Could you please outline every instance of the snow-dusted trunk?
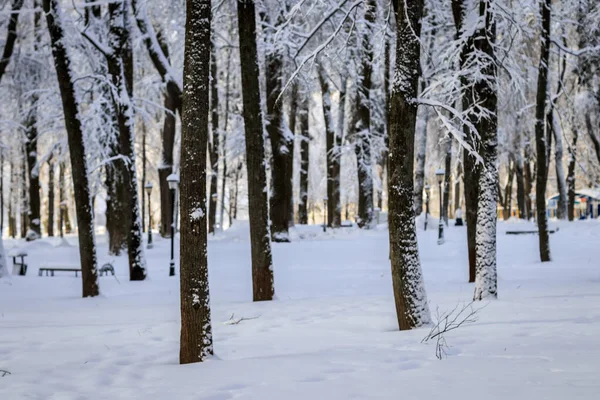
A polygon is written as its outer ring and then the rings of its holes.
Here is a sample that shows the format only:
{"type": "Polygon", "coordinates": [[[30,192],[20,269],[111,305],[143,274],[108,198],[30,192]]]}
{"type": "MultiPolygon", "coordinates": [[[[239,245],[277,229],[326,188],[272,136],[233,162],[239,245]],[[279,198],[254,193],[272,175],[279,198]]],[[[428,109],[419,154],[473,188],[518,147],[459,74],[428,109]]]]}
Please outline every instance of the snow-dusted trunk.
{"type": "Polygon", "coordinates": [[[6,277],[10,277],[10,272],[8,268],[7,260],[5,251],[3,241],[2,235],[0,233],[0,278],[6,277]]]}
{"type": "Polygon", "coordinates": [[[425,184],[425,167],[427,143],[427,132],[428,116],[429,114],[426,107],[420,107],[417,114],[416,141],[416,162],[415,171],[414,200],[415,215],[420,215],[423,210],[423,192],[425,184]]]}
{"type": "Polygon", "coordinates": [[[184,88],[182,101],[181,170],[180,202],[181,207],[180,276],[181,331],[180,342],[180,364],[200,362],[213,353],[208,273],[207,244],[206,177],[206,157],[209,132],[208,118],[209,112],[209,88],[211,36],[211,9],[210,0],[187,0],[186,4],[187,10],[184,65],[184,88]]]}
{"type": "Polygon", "coordinates": [[[503,220],[507,220],[511,217],[512,201],[512,189],[515,172],[514,163],[513,161],[509,160],[508,169],[508,177],[507,182],[505,188],[505,194],[504,199],[502,203],[503,211],[503,220]]]}
{"type": "MultiPolygon", "coordinates": [[[[331,108],[331,94],[328,79],[323,67],[320,63],[318,69],[318,77],[321,90],[323,116],[325,123],[326,151],[327,187],[327,212],[328,216],[327,221],[328,226],[333,227],[339,227],[341,223],[340,192],[340,158],[337,135],[333,122],[333,114],[331,108]]],[[[307,107],[306,112],[309,112],[307,107]]]]}
{"type": "Polygon", "coordinates": [[[4,231],[4,187],[5,189],[4,182],[4,151],[0,147],[0,237],[3,235],[4,231]]]}
{"type": "Polygon", "coordinates": [[[546,190],[548,174],[548,136],[545,131],[546,121],[546,105],[549,98],[548,85],[548,68],[550,48],[551,0],[542,0],[541,7],[542,24],[540,58],[538,74],[536,104],[535,123],[535,127],[537,158],[536,191],[536,201],[537,220],[539,235],[539,246],[540,258],[542,262],[551,260],[549,241],[548,224],[546,210],[546,190]]]}
{"type": "Polygon", "coordinates": [[[572,222],[575,218],[575,199],[576,195],[575,190],[576,179],[575,174],[576,162],[577,154],[576,149],[578,138],[578,129],[576,126],[573,130],[573,136],[571,145],[569,148],[569,156],[568,173],[566,181],[568,188],[568,220],[572,222]]]}
{"type": "Polygon", "coordinates": [[[13,0],[11,10],[10,17],[9,21],[7,25],[7,35],[4,44],[4,48],[2,53],[0,57],[0,83],[2,80],[2,78],[10,61],[14,48],[15,43],[17,38],[17,32],[18,20],[20,15],[20,11],[23,5],[24,0],[13,0]]]}
{"type": "Polygon", "coordinates": [[[405,3],[405,0],[399,0],[398,7],[406,12],[397,14],[397,34],[396,65],[391,96],[390,121],[390,136],[389,169],[388,176],[390,256],[392,272],[392,278],[399,330],[406,330],[430,323],[430,315],[419,258],[413,202],[414,145],[417,111],[417,90],[420,74],[419,62],[420,54],[420,44],[419,39],[424,5],[423,0],[416,0],[405,3]]]}
{"type": "Polygon", "coordinates": [[[219,99],[217,81],[217,69],[216,52],[213,48],[211,55],[211,66],[210,70],[211,74],[210,84],[211,102],[211,121],[212,143],[209,143],[210,149],[209,155],[211,168],[210,173],[209,212],[208,215],[208,225],[209,233],[214,233],[216,226],[217,190],[220,139],[219,124],[219,99]]]}
{"type": "Polygon", "coordinates": [[[53,155],[48,160],[47,165],[48,163],[48,214],[47,229],[47,233],[49,237],[54,237],[54,232],[55,196],[54,174],[55,164],[53,160],[53,155]]]}
{"type": "Polygon", "coordinates": [[[563,151],[562,130],[560,126],[560,123],[557,119],[556,113],[552,112],[552,130],[555,141],[555,166],[556,178],[559,195],[556,214],[557,218],[563,220],[567,218],[568,210],[567,186],[563,163],[563,151]]]}
{"type": "MultiPolygon", "coordinates": [[[[223,229],[224,223],[225,202],[226,184],[228,175],[227,150],[227,135],[229,123],[229,103],[230,97],[231,55],[231,51],[228,53],[226,71],[225,93],[224,116],[224,123],[222,143],[223,152],[222,153],[223,167],[221,179],[221,190],[220,213],[219,220],[221,224],[221,228],[223,229]]],[[[231,226],[232,219],[229,213],[229,226],[231,226]]]]}
{"type": "Polygon", "coordinates": [[[288,169],[286,173],[290,178],[292,185],[292,191],[290,197],[289,214],[289,225],[290,227],[294,226],[295,222],[293,187],[294,158],[295,150],[296,124],[298,109],[298,102],[299,98],[298,93],[298,82],[293,82],[290,94],[290,107],[288,123],[289,129],[294,138],[290,144],[291,160],[287,165],[288,169]]]}
{"type": "Polygon", "coordinates": [[[525,198],[524,172],[523,160],[519,147],[517,149],[515,155],[515,176],[517,183],[517,205],[520,219],[526,219],[525,198]]]}
{"type": "Polygon", "coordinates": [[[450,190],[452,170],[452,140],[449,136],[446,141],[446,146],[444,160],[444,165],[445,173],[444,177],[443,198],[443,216],[446,226],[448,225],[448,221],[450,209],[450,190]]]}
{"type": "Polygon", "coordinates": [[[300,224],[308,224],[308,182],[309,160],[309,145],[310,141],[309,130],[309,102],[308,93],[302,91],[301,96],[302,98],[298,115],[299,115],[299,122],[300,158],[300,180],[299,191],[300,197],[298,205],[298,219],[300,224]]]}
{"type": "Polygon", "coordinates": [[[29,114],[27,124],[28,128],[26,134],[26,142],[25,144],[27,156],[27,167],[29,182],[28,190],[29,204],[29,212],[28,219],[29,225],[26,237],[28,241],[40,238],[41,234],[41,220],[40,211],[41,205],[40,194],[39,167],[37,164],[37,140],[38,134],[37,125],[37,95],[34,95],[32,101],[32,108],[29,114]]]}
{"type": "Polygon", "coordinates": [[[78,113],[79,107],[76,97],[71,68],[71,60],[65,46],[65,33],[62,25],[61,12],[58,0],[43,0],[43,5],[51,40],[52,50],[62,102],[71,160],[77,219],[79,231],[79,249],[82,274],[82,287],[83,297],[95,296],[99,294],[97,270],[96,250],[90,192],[89,190],[88,171],[82,127],[78,113]]]}
{"type": "Polygon", "coordinates": [[[356,107],[357,119],[354,128],[354,146],[357,162],[358,188],[358,214],[357,222],[359,227],[370,227],[373,219],[373,191],[371,135],[370,91],[372,84],[372,77],[373,47],[371,42],[372,36],[371,27],[374,23],[376,14],[376,0],[368,0],[365,6],[365,24],[362,36],[362,62],[359,67],[356,98],[356,107]]]}
{"type": "Polygon", "coordinates": [[[20,238],[26,238],[29,224],[29,209],[28,182],[27,177],[28,173],[27,156],[26,146],[24,146],[23,149],[20,177],[20,238]]]}
{"type": "Polygon", "coordinates": [[[168,90],[165,91],[164,100],[165,114],[162,132],[162,161],[158,168],[160,191],[161,217],[160,234],[164,237],[170,237],[171,233],[171,226],[173,218],[173,206],[169,186],[166,178],[173,173],[173,152],[176,130],[176,100],[168,90]]]}
{"type": "Polygon", "coordinates": [[[474,45],[475,51],[486,56],[482,59],[481,74],[487,78],[476,81],[474,85],[475,100],[486,113],[477,120],[476,127],[479,134],[479,153],[483,161],[478,180],[479,184],[475,251],[476,253],[476,272],[474,300],[480,300],[497,297],[496,235],[498,186],[497,155],[498,138],[497,131],[497,71],[494,62],[494,53],[493,46],[496,34],[494,19],[490,7],[492,0],[479,0],[479,15],[483,26],[479,29],[474,39],[474,45]]]}
{"type": "Polygon", "coordinates": [[[531,166],[531,146],[529,143],[529,139],[526,139],[526,143],[524,147],[524,182],[525,214],[525,218],[528,220],[533,217],[533,210],[532,199],[531,195],[533,186],[533,174],[531,166]]]}
{"type": "Polygon", "coordinates": [[[237,6],[241,68],[241,74],[246,153],[246,162],[248,182],[248,201],[252,258],[253,301],[272,300],[274,295],[274,283],[268,211],[268,191],[266,177],[266,163],[264,151],[263,117],[260,105],[259,73],[257,61],[256,22],[255,4],[253,0],[237,0],[237,6]]]}

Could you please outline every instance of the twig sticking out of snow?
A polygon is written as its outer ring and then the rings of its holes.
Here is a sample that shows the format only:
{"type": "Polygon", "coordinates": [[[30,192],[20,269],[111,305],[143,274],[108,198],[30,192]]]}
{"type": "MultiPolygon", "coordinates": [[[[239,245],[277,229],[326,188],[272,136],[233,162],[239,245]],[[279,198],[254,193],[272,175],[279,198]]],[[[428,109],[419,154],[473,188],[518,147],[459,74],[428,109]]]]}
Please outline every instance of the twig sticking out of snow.
{"type": "Polygon", "coordinates": [[[261,316],[260,315],[252,317],[248,317],[234,318],[234,314],[232,314],[229,320],[225,321],[224,324],[227,325],[236,325],[246,320],[252,320],[257,319],[261,316]]]}
{"type": "Polygon", "coordinates": [[[436,339],[436,357],[440,360],[447,356],[447,350],[449,347],[444,335],[448,332],[452,331],[466,324],[474,323],[478,321],[478,312],[488,304],[479,308],[473,308],[474,301],[460,307],[458,304],[449,312],[440,313],[438,307],[436,310],[436,319],[437,321],[433,326],[427,336],[422,339],[421,343],[426,343],[430,340],[436,339]]]}
{"type": "Polygon", "coordinates": [[[0,377],[3,377],[7,375],[11,375],[11,371],[10,373],[9,371],[0,369],[0,377]]]}

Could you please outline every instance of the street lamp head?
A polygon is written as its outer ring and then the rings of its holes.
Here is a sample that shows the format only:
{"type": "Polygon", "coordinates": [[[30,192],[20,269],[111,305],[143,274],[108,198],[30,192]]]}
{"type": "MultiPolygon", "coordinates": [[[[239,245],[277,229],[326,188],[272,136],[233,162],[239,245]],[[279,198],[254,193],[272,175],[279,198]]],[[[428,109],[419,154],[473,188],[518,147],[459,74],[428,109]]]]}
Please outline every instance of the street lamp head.
{"type": "Polygon", "coordinates": [[[429,195],[430,189],[430,185],[428,184],[426,184],[424,188],[427,195],[429,195]]]}
{"type": "Polygon", "coordinates": [[[150,196],[152,191],[153,187],[152,183],[149,180],[144,187],[146,192],[148,196],[150,196]]]}
{"type": "Polygon", "coordinates": [[[445,170],[443,169],[437,169],[435,173],[436,176],[438,180],[438,184],[441,184],[445,175],[445,170]]]}
{"type": "Polygon", "coordinates": [[[177,174],[173,173],[174,174],[170,174],[167,178],[167,181],[170,189],[172,190],[176,190],[178,188],[179,182],[179,177],[177,174]]]}

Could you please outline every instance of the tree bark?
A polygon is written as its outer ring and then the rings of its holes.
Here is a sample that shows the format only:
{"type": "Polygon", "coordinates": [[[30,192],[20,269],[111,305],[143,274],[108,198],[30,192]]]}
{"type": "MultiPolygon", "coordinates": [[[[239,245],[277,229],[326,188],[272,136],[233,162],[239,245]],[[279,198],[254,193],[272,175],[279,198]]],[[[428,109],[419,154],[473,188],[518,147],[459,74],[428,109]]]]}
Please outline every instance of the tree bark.
{"type": "Polygon", "coordinates": [[[415,215],[420,215],[423,211],[423,192],[425,184],[425,178],[424,180],[426,156],[427,142],[427,127],[429,114],[426,107],[420,107],[417,116],[416,139],[416,155],[415,178],[414,198],[415,210],[415,215]]]}
{"type": "Polygon", "coordinates": [[[503,220],[507,220],[511,217],[512,199],[512,190],[513,182],[515,174],[515,163],[509,160],[508,171],[508,176],[507,183],[505,189],[505,194],[503,204],[502,202],[503,208],[503,220]]]}
{"type": "Polygon", "coordinates": [[[54,172],[55,166],[52,155],[48,160],[48,220],[47,233],[49,237],[54,237],[54,229],[55,201],[54,172]]]}
{"type": "Polygon", "coordinates": [[[444,180],[443,199],[443,216],[446,226],[448,226],[448,221],[450,209],[449,205],[450,197],[450,193],[451,177],[452,173],[451,169],[452,161],[452,140],[449,136],[446,141],[446,148],[444,160],[445,170],[444,180]]]}
{"type": "Polygon", "coordinates": [[[85,153],[85,146],[81,123],[78,116],[79,106],[77,102],[71,69],[71,61],[64,45],[66,38],[60,17],[61,12],[58,0],[43,0],[43,7],[46,14],[47,24],[50,34],[53,56],[60,90],[67,133],[72,170],[79,237],[79,250],[82,273],[82,291],[83,297],[97,296],[99,294],[93,220],[88,178],[88,170],[85,153]]]}
{"type": "MultiPolygon", "coordinates": [[[[298,136],[300,141],[300,182],[299,189],[300,197],[298,205],[298,219],[300,224],[308,224],[308,183],[309,161],[309,145],[310,141],[309,126],[309,102],[308,93],[303,92],[301,95],[302,98],[300,106],[299,117],[299,125],[300,131],[298,136]]],[[[332,202],[336,201],[332,198],[332,202]]]]}
{"type": "Polygon", "coordinates": [[[210,193],[209,202],[208,229],[209,233],[214,233],[216,228],[217,188],[219,153],[219,104],[217,70],[216,52],[214,47],[211,54],[211,77],[210,81],[211,101],[211,111],[212,143],[209,143],[210,151],[209,155],[211,168],[210,173],[210,193]]]}
{"type": "Polygon", "coordinates": [[[413,199],[414,145],[417,111],[417,89],[421,71],[419,67],[421,19],[424,6],[423,0],[416,0],[405,3],[405,0],[399,0],[399,8],[406,12],[397,14],[397,39],[395,79],[391,95],[389,172],[388,176],[390,255],[392,270],[392,278],[399,330],[406,330],[430,323],[430,316],[420,264],[417,242],[413,199]]]}
{"type": "Polygon", "coordinates": [[[181,330],[180,347],[180,363],[184,364],[202,361],[213,353],[208,273],[207,246],[206,179],[206,156],[209,133],[208,119],[209,109],[209,82],[211,37],[211,5],[209,0],[186,0],[186,32],[184,64],[184,88],[182,105],[181,182],[180,191],[181,211],[180,276],[181,330]]]}
{"type": "Polygon", "coordinates": [[[237,0],[237,6],[239,37],[243,107],[243,115],[245,128],[249,211],[252,258],[253,301],[272,300],[274,295],[273,270],[270,237],[264,146],[264,136],[260,96],[259,77],[257,58],[255,5],[253,0],[237,0]]]}
{"type": "Polygon", "coordinates": [[[41,237],[41,217],[40,212],[41,204],[40,195],[39,168],[37,165],[37,138],[38,134],[37,127],[37,96],[33,96],[32,105],[27,124],[28,126],[26,137],[27,166],[29,182],[28,190],[29,204],[29,210],[28,215],[29,229],[26,235],[27,241],[35,240],[41,237]]]}
{"type": "Polygon", "coordinates": [[[548,173],[548,136],[545,130],[546,122],[546,104],[549,99],[548,86],[548,69],[550,46],[551,4],[551,0],[543,0],[540,11],[542,18],[541,47],[540,52],[541,56],[538,71],[538,75],[536,104],[535,127],[537,158],[536,191],[536,202],[537,220],[539,235],[539,246],[540,258],[542,262],[551,261],[549,242],[548,224],[546,212],[546,189],[548,173]]]}
{"type": "Polygon", "coordinates": [[[7,27],[7,34],[2,55],[0,58],[0,83],[12,56],[12,55],[17,37],[17,32],[18,20],[20,15],[20,11],[23,5],[24,0],[13,0],[12,3],[10,18],[7,27]]]}
{"type": "Polygon", "coordinates": [[[578,130],[576,127],[573,131],[573,136],[571,145],[569,148],[569,156],[568,173],[566,181],[568,186],[568,220],[571,221],[575,220],[575,214],[576,180],[575,173],[577,152],[576,149],[578,138],[578,130]]]}

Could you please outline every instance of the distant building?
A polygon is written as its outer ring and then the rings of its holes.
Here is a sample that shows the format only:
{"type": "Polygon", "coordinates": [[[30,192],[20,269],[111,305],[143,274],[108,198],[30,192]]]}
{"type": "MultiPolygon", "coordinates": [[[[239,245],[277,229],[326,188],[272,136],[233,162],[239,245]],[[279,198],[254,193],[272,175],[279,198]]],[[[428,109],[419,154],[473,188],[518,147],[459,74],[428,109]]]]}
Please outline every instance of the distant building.
{"type": "MultiPolygon", "coordinates": [[[[576,219],[597,218],[600,214],[600,190],[596,189],[588,188],[575,191],[576,195],[575,197],[574,214],[576,219]]],[[[556,217],[556,211],[559,194],[557,194],[547,199],[549,217],[556,217]]]]}

